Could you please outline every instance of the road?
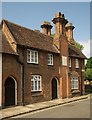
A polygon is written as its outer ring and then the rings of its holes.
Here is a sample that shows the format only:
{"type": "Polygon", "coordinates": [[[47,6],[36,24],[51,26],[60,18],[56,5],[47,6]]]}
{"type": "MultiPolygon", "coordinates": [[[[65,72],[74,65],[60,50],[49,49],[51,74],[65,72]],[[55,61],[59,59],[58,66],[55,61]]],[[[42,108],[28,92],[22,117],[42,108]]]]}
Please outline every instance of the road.
{"type": "Polygon", "coordinates": [[[37,111],[30,113],[26,113],[28,114],[20,115],[12,118],[90,118],[90,100],[88,99],[84,100],[83,100],[70,103],[64,105],[60,105],[55,107],[49,108],[42,110],[37,111]]]}

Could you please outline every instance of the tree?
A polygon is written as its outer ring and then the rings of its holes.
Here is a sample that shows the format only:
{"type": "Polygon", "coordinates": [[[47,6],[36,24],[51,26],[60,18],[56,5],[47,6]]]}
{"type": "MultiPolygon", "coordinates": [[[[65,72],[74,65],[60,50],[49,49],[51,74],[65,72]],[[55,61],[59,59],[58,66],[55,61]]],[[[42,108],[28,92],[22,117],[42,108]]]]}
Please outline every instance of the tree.
{"type": "Polygon", "coordinates": [[[85,68],[86,72],[85,70],[86,79],[90,81],[92,80],[92,57],[90,57],[87,61],[85,68]]]}
{"type": "Polygon", "coordinates": [[[92,81],[92,68],[87,68],[85,73],[86,77],[87,80],[92,81]]]}
{"type": "Polygon", "coordinates": [[[86,68],[87,69],[88,68],[92,68],[92,57],[90,57],[87,61],[85,69],[86,68]]]}
{"type": "Polygon", "coordinates": [[[83,45],[82,45],[79,43],[75,41],[75,45],[78,49],[82,51],[84,49],[83,45]]]}

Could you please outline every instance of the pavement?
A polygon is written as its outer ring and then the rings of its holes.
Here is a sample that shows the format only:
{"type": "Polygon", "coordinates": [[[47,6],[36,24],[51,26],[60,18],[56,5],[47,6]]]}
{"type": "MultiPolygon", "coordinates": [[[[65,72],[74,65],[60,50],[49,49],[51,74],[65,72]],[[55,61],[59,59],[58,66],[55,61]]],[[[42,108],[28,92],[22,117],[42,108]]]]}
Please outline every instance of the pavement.
{"type": "Polygon", "coordinates": [[[23,106],[17,106],[13,107],[0,110],[0,119],[5,119],[16,116],[28,113],[33,112],[35,111],[44,109],[56,106],[68,103],[80,100],[90,98],[90,94],[88,95],[84,95],[76,97],[63,99],[59,98],[61,99],[57,99],[49,101],[48,101],[37,103],[27,105],[23,106]]]}

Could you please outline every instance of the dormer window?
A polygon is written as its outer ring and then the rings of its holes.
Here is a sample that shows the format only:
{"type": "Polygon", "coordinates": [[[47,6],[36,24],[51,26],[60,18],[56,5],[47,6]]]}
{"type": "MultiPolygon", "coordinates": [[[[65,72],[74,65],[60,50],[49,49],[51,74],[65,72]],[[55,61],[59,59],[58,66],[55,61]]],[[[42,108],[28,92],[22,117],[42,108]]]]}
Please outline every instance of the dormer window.
{"type": "Polygon", "coordinates": [[[53,65],[53,54],[50,54],[49,52],[48,57],[48,65],[53,65]]]}
{"type": "Polygon", "coordinates": [[[79,68],[79,61],[76,57],[75,62],[75,68],[79,68]]]}
{"type": "Polygon", "coordinates": [[[27,63],[31,63],[38,64],[38,51],[33,50],[29,50],[28,48],[27,53],[27,63]]]}

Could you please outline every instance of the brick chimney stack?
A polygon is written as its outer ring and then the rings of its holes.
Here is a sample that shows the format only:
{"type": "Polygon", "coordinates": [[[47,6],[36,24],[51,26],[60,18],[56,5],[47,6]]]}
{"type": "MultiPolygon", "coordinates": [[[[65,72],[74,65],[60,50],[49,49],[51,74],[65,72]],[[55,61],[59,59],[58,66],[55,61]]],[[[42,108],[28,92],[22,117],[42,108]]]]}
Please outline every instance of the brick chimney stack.
{"type": "Polygon", "coordinates": [[[74,45],[73,30],[75,27],[71,24],[73,23],[67,23],[65,27],[66,27],[66,35],[68,39],[68,42],[74,45]]]}
{"type": "Polygon", "coordinates": [[[51,35],[51,31],[52,25],[51,26],[50,22],[44,21],[45,22],[41,25],[42,31],[43,34],[51,36],[49,35],[51,35]]]}
{"type": "Polygon", "coordinates": [[[55,25],[55,36],[59,36],[60,34],[64,34],[65,36],[65,26],[68,22],[65,18],[64,14],[61,14],[61,12],[59,12],[55,14],[55,19],[54,17],[52,21],[55,25]]]}

